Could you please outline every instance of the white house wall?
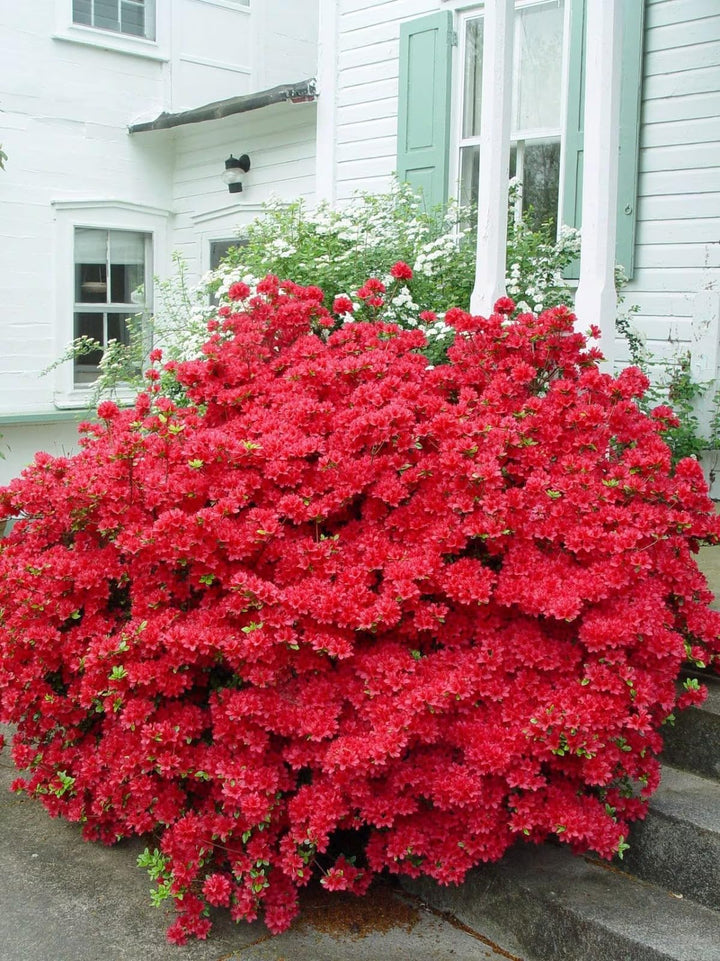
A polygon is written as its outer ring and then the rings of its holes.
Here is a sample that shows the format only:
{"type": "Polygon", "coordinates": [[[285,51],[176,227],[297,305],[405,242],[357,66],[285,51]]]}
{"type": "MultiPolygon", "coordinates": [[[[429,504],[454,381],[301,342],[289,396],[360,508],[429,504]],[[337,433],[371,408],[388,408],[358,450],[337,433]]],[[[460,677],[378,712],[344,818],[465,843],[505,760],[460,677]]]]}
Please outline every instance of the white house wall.
{"type": "Polygon", "coordinates": [[[76,413],[66,409],[79,402],[67,371],[41,375],[72,339],[72,221],[97,226],[105,205],[113,209],[111,228],[151,231],[155,237],[153,273],[167,276],[176,241],[199,272],[209,237],[231,235],[273,191],[287,200],[312,194],[314,187],[314,104],[274,106],[222,121],[145,134],[128,134],[129,125],[171,112],[254,91],[275,83],[308,80],[316,70],[317,0],[253,0],[249,11],[233,0],[157,0],[157,43],[72,24],[70,0],[35,0],[23,3],[0,0],[0,141],[9,159],[0,177],[0,443],[0,484],[16,474],[39,447],[59,454],[73,445],[76,413]],[[250,152],[253,164],[244,195],[230,195],[219,177],[229,153],[250,152]]]}
{"type": "Polygon", "coordinates": [[[172,33],[172,96],[170,108],[173,113],[218,100],[242,95],[261,88],[253,74],[253,18],[257,16],[250,8],[211,0],[173,0],[172,33]]]}
{"type": "Polygon", "coordinates": [[[36,0],[31,4],[0,3],[0,37],[12,37],[12,43],[3,43],[0,79],[1,141],[9,160],[0,174],[0,281],[3,307],[0,358],[0,415],[47,410],[53,408],[54,378],[40,373],[58,357],[57,340],[61,310],[54,297],[55,231],[55,202],[74,200],[118,200],[156,207],[170,204],[167,170],[173,164],[164,144],[132,141],[127,134],[127,125],[141,104],[163,109],[163,62],[52,38],[48,29],[54,24],[55,8],[52,0],[36,0]]]}
{"type": "MultiPolygon", "coordinates": [[[[285,103],[215,121],[177,128],[175,147],[176,154],[173,204],[175,215],[171,245],[185,260],[191,276],[197,277],[208,268],[209,241],[215,239],[231,239],[246,224],[260,214],[262,205],[274,196],[285,201],[304,199],[312,203],[315,186],[315,103],[285,103]],[[248,153],[252,165],[243,180],[243,192],[231,194],[221,179],[225,158],[248,153]]],[[[153,137],[153,133],[136,135],[153,137]]]]}
{"type": "Polygon", "coordinates": [[[318,19],[319,0],[251,0],[253,11],[252,36],[254,89],[266,89],[279,84],[304,80],[316,75],[317,69],[318,19]]]}

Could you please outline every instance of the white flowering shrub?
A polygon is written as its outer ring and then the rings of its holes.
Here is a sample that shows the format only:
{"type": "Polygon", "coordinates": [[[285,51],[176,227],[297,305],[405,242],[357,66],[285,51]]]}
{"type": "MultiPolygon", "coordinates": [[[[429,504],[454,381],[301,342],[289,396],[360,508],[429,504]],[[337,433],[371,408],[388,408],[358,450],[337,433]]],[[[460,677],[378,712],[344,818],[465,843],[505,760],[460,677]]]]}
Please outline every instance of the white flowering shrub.
{"type": "MultiPolygon", "coordinates": [[[[289,205],[273,202],[245,232],[242,245],[232,249],[218,271],[204,279],[207,287],[223,300],[231,283],[242,281],[251,285],[268,272],[303,285],[316,285],[324,291],[329,309],[338,296],[348,296],[357,308],[357,291],[367,277],[374,276],[389,285],[389,267],[400,259],[413,269],[412,283],[394,292],[385,309],[383,318],[405,327],[417,327],[420,312],[435,312],[435,322],[422,322],[431,362],[441,362],[454,334],[444,320],[444,312],[453,306],[468,307],[474,279],[476,258],[475,232],[470,212],[454,203],[428,211],[422,200],[408,185],[396,184],[385,194],[357,194],[348,205],[338,209],[324,203],[311,212],[302,202],[289,205]]],[[[579,254],[579,232],[566,227],[557,241],[548,225],[534,231],[523,220],[510,226],[508,238],[508,293],[523,310],[536,312],[568,302],[572,297],[562,272],[579,254]]],[[[514,187],[511,183],[510,204],[515,207],[514,187]]]]}
{"type": "MultiPolygon", "coordinates": [[[[288,205],[277,200],[269,202],[217,270],[205,274],[197,285],[189,284],[183,259],[175,254],[175,275],[155,282],[155,313],[149,325],[134,325],[128,344],[108,343],[92,400],[121,384],[132,384],[138,377],[150,348],[161,346],[167,359],[185,360],[197,356],[207,336],[207,322],[227,300],[232,283],[246,283],[253,291],[261,278],[270,273],[302,285],[321,287],[329,310],[338,298],[347,297],[353,308],[342,319],[351,320],[361,305],[357,292],[368,277],[378,278],[393,294],[384,304],[383,319],[405,328],[421,327],[428,341],[426,352],[430,363],[442,362],[455,334],[444,319],[447,310],[455,306],[467,308],[475,279],[476,249],[472,212],[453,203],[427,211],[421,198],[407,185],[395,183],[386,194],[358,194],[341,209],[323,203],[311,211],[301,202],[288,205]],[[389,270],[400,260],[412,269],[412,279],[405,283],[393,282],[389,270]]],[[[534,231],[522,220],[509,227],[507,291],[521,310],[537,312],[572,300],[562,271],[579,255],[579,231],[567,229],[556,240],[549,224],[534,231]]],[[[102,345],[77,340],[62,359],[97,349],[102,345]]],[[[511,181],[510,210],[515,206],[515,185],[511,181]]]]}

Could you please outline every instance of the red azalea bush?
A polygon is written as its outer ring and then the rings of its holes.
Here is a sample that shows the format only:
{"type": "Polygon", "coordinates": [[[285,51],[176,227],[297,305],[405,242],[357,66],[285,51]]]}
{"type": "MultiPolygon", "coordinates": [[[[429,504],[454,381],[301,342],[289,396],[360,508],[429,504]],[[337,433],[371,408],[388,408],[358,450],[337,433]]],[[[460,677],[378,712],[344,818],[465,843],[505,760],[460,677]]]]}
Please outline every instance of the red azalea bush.
{"type": "MultiPolygon", "coordinates": [[[[297,911],[297,891],[318,870],[326,887],[361,892],[381,869],[455,883],[476,863],[497,858],[519,837],[537,842],[551,835],[608,857],[623,847],[629,821],[640,816],[658,780],[659,729],[672,710],[703,695],[692,687],[679,696],[675,682],[683,662],[717,663],[719,616],[692,556],[701,540],[716,541],[720,530],[697,462],[681,461],[674,470],[662,434],[669,410],[647,418],[634,403],[648,383],[636,369],[604,375],[566,308],[510,319],[505,303],[488,320],[451,310],[445,319],[458,331],[448,365],[427,370],[422,334],[377,322],[334,325],[318,291],[269,279],[213,323],[203,359],[174,366],[175,391],[166,392],[157,366],[132,410],[101,404],[99,423],[84,425],[83,451],[70,459],[42,456],[0,495],[0,516],[25,515],[0,548],[0,719],[16,725],[13,759],[28,772],[14,786],[40,798],[51,814],[82,822],[86,837],[107,842],[152,831],[161,837],[159,851],[145,858],[162,893],[175,898],[179,914],[168,935],[176,942],[208,932],[207,905],[227,906],[236,920],[263,916],[273,932],[286,928],[297,911]],[[350,837],[362,845],[355,861],[339,842],[350,837]]],[[[383,292],[368,282],[368,300],[383,292]]]]}

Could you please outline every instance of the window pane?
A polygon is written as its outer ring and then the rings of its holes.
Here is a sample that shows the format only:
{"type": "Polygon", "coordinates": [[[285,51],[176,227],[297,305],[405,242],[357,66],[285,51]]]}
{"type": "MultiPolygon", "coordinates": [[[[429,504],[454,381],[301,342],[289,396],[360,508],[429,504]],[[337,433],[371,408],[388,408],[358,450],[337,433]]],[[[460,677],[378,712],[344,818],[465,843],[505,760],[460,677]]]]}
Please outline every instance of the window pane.
{"type": "Polygon", "coordinates": [[[75,265],[75,303],[105,303],[107,299],[107,276],[105,264],[84,263],[75,265]]]}
{"type": "Polygon", "coordinates": [[[467,22],[465,48],[463,113],[462,134],[463,138],[480,135],[480,118],[482,83],[483,35],[483,19],[474,19],[467,22]]]}
{"type": "Polygon", "coordinates": [[[118,0],[93,0],[94,6],[94,26],[104,29],[119,31],[120,27],[118,0]]]}
{"type": "Polygon", "coordinates": [[[109,313],[107,316],[107,341],[114,341],[127,345],[130,339],[130,332],[134,319],[134,315],[127,313],[109,313]]]}
{"type": "Polygon", "coordinates": [[[76,228],[74,241],[75,247],[75,264],[86,263],[105,264],[107,260],[107,231],[87,228],[76,228]]]}
{"type": "Polygon", "coordinates": [[[145,235],[127,231],[109,231],[109,251],[111,284],[110,301],[114,303],[144,303],[144,298],[142,289],[145,279],[145,235]]]}
{"type": "Polygon", "coordinates": [[[459,200],[462,205],[477,204],[479,184],[479,146],[461,148],[459,200]]]}
{"type": "Polygon", "coordinates": [[[545,222],[550,222],[555,225],[557,218],[559,195],[560,145],[559,140],[553,142],[525,144],[523,178],[523,208],[531,225],[536,227],[545,222]]]}
{"type": "Polygon", "coordinates": [[[516,11],[517,37],[515,80],[513,94],[514,137],[520,131],[543,128],[560,129],[561,77],[564,14],[563,4],[554,1],[550,4],[531,7],[516,11]]]}
{"type": "Polygon", "coordinates": [[[73,0],[73,22],[82,24],[91,25],[92,21],[92,17],[91,0],[73,0]]]}
{"type": "Polygon", "coordinates": [[[132,2],[128,0],[124,0],[121,4],[121,32],[138,36],[145,36],[145,11],[142,3],[132,2]]]}
{"type": "MultiPolygon", "coordinates": [[[[100,313],[75,313],[74,337],[86,336],[92,338],[100,343],[104,343],[104,335],[103,331],[104,315],[100,313]]],[[[74,363],[74,383],[83,385],[92,383],[96,380],[98,372],[97,366],[102,356],[102,350],[99,349],[75,358],[74,363]]]]}
{"type": "Polygon", "coordinates": [[[145,257],[145,234],[127,231],[109,231],[109,246],[110,254],[109,258],[111,263],[136,264],[143,265],[145,257]]]}
{"type": "Polygon", "coordinates": [[[141,306],[144,302],[143,290],[144,278],[144,268],[137,265],[111,264],[111,295],[110,299],[111,303],[124,304],[136,303],[141,306]]]}
{"type": "Polygon", "coordinates": [[[247,246],[248,242],[247,238],[242,237],[229,240],[219,240],[210,242],[210,269],[214,270],[218,268],[221,262],[226,256],[229,250],[233,248],[247,246]]]}
{"type": "Polygon", "coordinates": [[[75,303],[105,303],[107,298],[107,276],[106,272],[107,250],[107,231],[76,227],[74,248],[75,262],[75,303]]]}
{"type": "MultiPolygon", "coordinates": [[[[74,337],[91,337],[105,348],[110,340],[127,345],[134,325],[142,329],[143,317],[147,304],[145,285],[147,243],[151,235],[133,231],[75,228],[75,292],[74,337]],[[100,312],[80,308],[82,304],[109,304],[100,312]],[[116,309],[112,305],[134,305],[129,309],[116,309]]],[[[75,385],[82,386],[94,383],[98,376],[98,366],[104,351],[99,349],[74,360],[75,385]]]]}

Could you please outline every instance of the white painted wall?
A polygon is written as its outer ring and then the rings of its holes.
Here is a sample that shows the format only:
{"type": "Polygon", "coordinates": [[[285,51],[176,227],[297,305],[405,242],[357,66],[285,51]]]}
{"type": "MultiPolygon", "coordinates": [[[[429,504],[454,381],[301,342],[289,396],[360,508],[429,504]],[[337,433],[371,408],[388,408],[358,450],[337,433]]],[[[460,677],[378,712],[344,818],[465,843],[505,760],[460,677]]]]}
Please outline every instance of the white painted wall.
{"type": "Polygon", "coordinates": [[[319,0],[251,0],[252,6],[253,69],[254,89],[265,89],[282,83],[295,82],[314,77],[317,72],[317,56],[319,0]]]}
{"type": "MultiPolygon", "coordinates": [[[[190,276],[197,277],[208,269],[209,240],[232,238],[245,225],[261,213],[262,204],[274,196],[290,201],[302,198],[312,203],[315,186],[315,103],[284,103],[215,121],[177,128],[173,207],[175,215],[170,247],[180,253],[188,266],[190,276]],[[231,194],[221,178],[225,160],[231,153],[237,156],[247,153],[252,165],[243,178],[243,192],[231,194]]],[[[153,137],[153,133],[135,135],[153,137]]]]}
{"type": "MultiPolygon", "coordinates": [[[[71,304],[58,303],[54,295],[56,265],[60,254],[55,245],[55,201],[120,199],[139,205],[168,206],[171,198],[168,170],[173,166],[167,142],[137,142],[127,136],[127,126],[142,104],[161,111],[164,94],[163,61],[154,49],[151,57],[99,48],[81,33],[76,37],[57,24],[54,0],[37,0],[32,4],[17,4],[2,0],[0,7],[0,105],[3,111],[1,140],[8,157],[6,170],[0,173],[0,296],[2,304],[0,335],[0,415],[53,409],[54,377],[42,377],[40,372],[57,358],[58,331],[66,330],[65,343],[72,338],[71,304]]],[[[90,31],[92,42],[100,31],[90,31]]]]}
{"type": "Polygon", "coordinates": [[[262,88],[253,69],[253,22],[257,17],[257,10],[224,0],[174,0],[172,22],[172,94],[170,108],[173,113],[215,101],[241,95],[262,88]]]}
{"type": "Polygon", "coordinates": [[[72,439],[75,430],[64,420],[54,420],[58,407],[77,402],[63,372],[41,376],[72,337],[72,224],[96,225],[107,215],[107,226],[153,232],[154,273],[167,274],[174,243],[189,252],[199,270],[208,237],[226,234],[274,191],[288,198],[311,194],[314,181],[314,105],[277,106],[217,123],[130,136],[129,124],[280,83],[309,79],[316,70],[317,0],[253,0],[249,11],[240,0],[157,0],[157,41],[153,42],[72,24],[71,0],[0,1],[0,141],[8,155],[7,169],[0,172],[0,445],[0,479],[15,475],[38,446],[60,452],[72,439]],[[240,204],[219,179],[225,157],[250,151],[254,164],[240,204]]]}
{"type": "Polygon", "coordinates": [[[0,486],[7,484],[20,473],[23,467],[32,462],[36,451],[43,450],[55,456],[65,456],[73,454],[79,449],[77,442],[78,435],[77,430],[78,418],[73,419],[38,421],[27,423],[6,425],[0,421],[0,486]]]}

